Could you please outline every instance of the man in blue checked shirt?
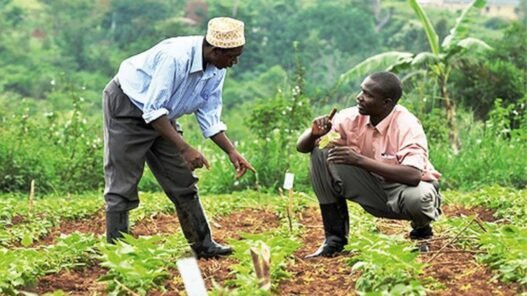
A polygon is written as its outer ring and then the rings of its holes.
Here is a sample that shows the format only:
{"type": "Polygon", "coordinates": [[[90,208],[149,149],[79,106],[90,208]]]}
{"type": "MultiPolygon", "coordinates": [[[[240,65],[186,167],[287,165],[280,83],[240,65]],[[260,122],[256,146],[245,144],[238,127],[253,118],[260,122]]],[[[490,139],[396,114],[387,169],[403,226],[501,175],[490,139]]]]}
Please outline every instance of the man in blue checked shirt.
{"type": "Polygon", "coordinates": [[[245,44],[244,23],[230,18],[215,18],[209,21],[206,37],[194,36],[171,38],[163,41],[144,52],[123,61],[115,78],[110,81],[103,93],[104,119],[104,161],[107,240],[111,244],[128,232],[128,212],[139,205],[137,186],[143,172],[145,161],[174,205],[184,234],[198,258],[208,258],[231,254],[233,249],[216,243],[212,238],[210,228],[200,202],[196,184],[198,180],[193,173],[196,168],[209,167],[209,163],[203,154],[189,145],[182,136],[182,132],[175,120],[185,114],[194,113],[204,136],[211,139],[228,155],[236,170],[236,177],[240,178],[248,170],[255,171],[248,161],[238,152],[225,133],[226,125],[220,121],[222,105],[222,90],[226,69],[236,64],[245,44]]]}

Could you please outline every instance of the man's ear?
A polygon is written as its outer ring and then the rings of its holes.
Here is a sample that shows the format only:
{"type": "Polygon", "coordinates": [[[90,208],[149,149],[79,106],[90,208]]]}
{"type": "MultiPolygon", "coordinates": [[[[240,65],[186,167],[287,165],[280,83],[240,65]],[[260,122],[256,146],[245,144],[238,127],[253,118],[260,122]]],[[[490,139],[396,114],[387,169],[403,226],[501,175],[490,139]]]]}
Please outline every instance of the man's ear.
{"type": "Polygon", "coordinates": [[[392,105],[394,101],[390,98],[385,98],[384,100],[384,104],[387,105],[392,105]]]}

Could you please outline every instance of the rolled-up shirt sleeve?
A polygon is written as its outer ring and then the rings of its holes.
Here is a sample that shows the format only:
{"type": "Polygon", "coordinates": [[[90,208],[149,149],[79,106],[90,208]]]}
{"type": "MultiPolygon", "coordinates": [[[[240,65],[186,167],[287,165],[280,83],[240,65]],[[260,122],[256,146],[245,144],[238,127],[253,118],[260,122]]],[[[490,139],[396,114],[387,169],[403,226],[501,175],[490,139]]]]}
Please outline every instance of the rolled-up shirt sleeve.
{"type": "Polygon", "coordinates": [[[146,123],[150,123],[162,116],[169,114],[169,110],[167,108],[167,104],[169,101],[173,90],[179,79],[177,70],[178,66],[177,62],[173,57],[160,53],[156,60],[155,70],[152,76],[151,82],[146,93],[147,100],[143,108],[143,118],[146,123]]]}
{"type": "Polygon", "coordinates": [[[223,83],[226,76],[223,76],[217,86],[214,90],[210,95],[207,100],[195,113],[196,118],[201,129],[202,133],[205,138],[209,138],[214,135],[227,129],[227,126],[221,121],[222,103],[222,93],[223,83]]]}
{"type": "Polygon", "coordinates": [[[427,142],[426,137],[422,128],[418,127],[414,127],[409,129],[403,134],[400,149],[396,154],[396,158],[400,164],[414,167],[422,171],[426,169],[428,157],[428,153],[427,142]]]}

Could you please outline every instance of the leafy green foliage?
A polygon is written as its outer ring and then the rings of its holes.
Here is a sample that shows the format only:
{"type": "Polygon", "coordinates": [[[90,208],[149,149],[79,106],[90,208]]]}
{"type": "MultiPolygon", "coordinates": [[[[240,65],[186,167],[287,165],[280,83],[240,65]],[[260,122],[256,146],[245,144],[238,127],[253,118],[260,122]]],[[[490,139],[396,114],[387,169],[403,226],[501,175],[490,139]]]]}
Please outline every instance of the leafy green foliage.
{"type": "Polygon", "coordinates": [[[102,204],[101,200],[97,198],[88,198],[85,196],[77,196],[74,198],[67,198],[51,197],[35,200],[31,212],[29,209],[29,204],[27,200],[10,199],[0,199],[0,246],[8,246],[13,244],[20,243],[24,246],[28,246],[50,231],[53,227],[66,220],[73,220],[85,217],[91,215],[101,208],[102,204]],[[14,222],[15,218],[19,221],[14,222]]]}
{"type": "Polygon", "coordinates": [[[447,191],[443,194],[446,198],[446,202],[453,202],[469,206],[483,206],[486,208],[494,210],[496,218],[505,219],[522,227],[527,227],[527,208],[525,204],[527,200],[527,190],[523,189],[517,190],[510,188],[498,186],[486,186],[475,191],[469,192],[447,191]]]}
{"type": "Polygon", "coordinates": [[[361,293],[368,293],[375,292],[388,295],[425,295],[425,289],[417,278],[422,273],[424,265],[416,260],[419,253],[410,250],[415,247],[403,240],[392,236],[386,236],[374,233],[363,232],[359,235],[354,237],[348,245],[346,249],[352,252],[353,256],[348,262],[354,270],[362,271],[356,283],[355,288],[361,293]]]}
{"type": "Polygon", "coordinates": [[[266,101],[254,107],[248,122],[248,126],[257,137],[260,142],[260,147],[257,151],[260,155],[259,178],[260,184],[269,187],[276,187],[276,182],[281,180],[286,171],[291,168],[291,156],[295,151],[293,143],[306,125],[306,119],[311,119],[311,111],[309,107],[308,100],[304,95],[304,69],[298,60],[295,79],[289,94],[279,93],[276,97],[266,101]],[[262,165],[265,161],[266,165],[262,165]]]}
{"type": "Polygon", "coordinates": [[[93,235],[83,235],[76,233],[72,235],[61,237],[55,245],[39,249],[10,249],[0,248],[0,293],[10,295],[19,295],[17,288],[33,284],[41,276],[51,273],[56,273],[64,269],[74,269],[88,265],[94,257],[95,253],[94,247],[95,241],[93,235]]]}
{"type": "MultiPolygon", "coordinates": [[[[525,92],[525,27],[521,20],[504,29],[508,22],[475,15],[474,11],[485,1],[476,1],[457,19],[459,13],[429,9],[415,13],[406,1],[367,1],[363,0],[313,1],[260,0],[254,1],[207,1],[207,9],[199,11],[197,19],[190,20],[185,0],[113,1],[72,1],[56,0],[32,1],[29,7],[25,1],[2,0],[0,7],[0,192],[28,192],[31,180],[37,180],[37,194],[53,192],[76,192],[101,189],[103,185],[100,92],[124,58],[144,50],[165,37],[205,33],[207,18],[220,15],[232,15],[245,21],[247,44],[239,66],[229,71],[224,90],[224,119],[229,125],[228,134],[259,172],[255,175],[250,173],[236,182],[231,164],[219,150],[204,143],[196,124],[184,130],[187,140],[204,151],[214,165],[210,171],[200,172],[202,191],[220,193],[246,189],[271,190],[279,186],[286,170],[295,173],[297,189],[310,190],[307,158],[294,152],[294,142],[313,114],[329,109],[328,103],[343,104],[341,95],[328,88],[352,65],[362,65],[362,70],[343,76],[350,83],[341,89],[353,103],[356,79],[350,76],[361,76],[392,63],[401,72],[407,97],[428,101],[414,108],[427,130],[433,162],[444,175],[444,187],[469,188],[492,183],[522,186],[526,183],[523,161],[513,162],[524,148],[521,131],[525,126],[525,115],[515,117],[513,113],[524,114],[525,92]],[[440,73],[448,74],[445,86],[453,100],[466,109],[458,110],[459,127],[466,149],[455,156],[445,144],[450,128],[442,118],[449,115],[436,107],[443,102],[436,79],[440,73]],[[479,120],[487,118],[496,98],[501,98],[510,120],[509,134],[496,145],[479,120]],[[467,36],[482,38],[496,50],[482,53],[467,49],[468,45],[484,45],[467,36]],[[436,40],[442,54],[435,55],[426,36],[436,40]],[[386,52],[364,64],[359,61],[378,52],[386,52]],[[477,120],[473,120],[467,112],[475,111],[477,120]]],[[[147,173],[141,182],[141,190],[160,191],[153,176],[147,173]]],[[[524,15],[524,7],[520,4],[519,15],[524,15]]]]}
{"type": "Polygon", "coordinates": [[[525,108],[525,104],[512,105],[506,106],[502,105],[501,100],[497,100],[488,120],[483,125],[469,118],[462,124],[463,128],[461,134],[463,148],[457,155],[453,155],[446,143],[437,143],[431,146],[431,158],[434,164],[443,175],[443,184],[447,187],[469,189],[491,184],[511,185],[520,188],[526,186],[527,159],[518,157],[519,153],[527,150],[527,125],[525,125],[525,108]],[[519,127],[511,130],[511,122],[515,118],[519,127]]]}
{"type": "Polygon", "coordinates": [[[1,163],[0,174],[0,191],[8,192],[17,191],[28,192],[31,180],[36,180],[37,189],[47,193],[52,189],[63,192],[78,192],[101,187],[102,183],[102,176],[100,172],[102,165],[102,141],[100,132],[92,132],[101,126],[88,122],[88,118],[84,113],[84,99],[81,95],[80,91],[66,81],[63,86],[62,92],[70,99],[71,110],[67,113],[59,114],[51,112],[44,114],[34,114],[29,105],[13,114],[9,114],[6,109],[0,108],[0,135],[3,140],[0,144],[0,159],[1,163]]]}
{"type": "MultiPolygon", "coordinates": [[[[133,292],[142,295],[155,291],[163,293],[163,281],[167,279],[176,261],[189,248],[181,234],[134,238],[129,236],[115,245],[108,245],[99,238],[88,235],[76,233],[58,238],[56,245],[34,248],[20,247],[0,248],[0,294],[17,295],[45,275],[58,273],[65,269],[82,269],[97,262],[109,270],[102,280],[107,283],[110,295],[118,295],[133,292]]],[[[272,295],[280,282],[289,277],[288,265],[292,263],[291,254],[301,246],[297,238],[303,230],[303,225],[295,224],[291,232],[284,217],[286,200],[278,195],[249,191],[238,193],[203,197],[203,201],[212,218],[246,207],[270,208],[278,212],[281,218],[280,227],[266,233],[242,234],[243,240],[229,242],[234,246],[236,264],[232,265],[233,279],[224,287],[216,286],[211,295],[272,295]],[[271,247],[271,274],[273,290],[269,291],[259,289],[248,251],[250,247],[257,246],[261,241],[271,247]]],[[[349,203],[350,226],[349,261],[352,276],[359,275],[355,288],[359,294],[402,295],[423,295],[429,279],[422,279],[423,264],[416,260],[418,254],[411,251],[415,246],[399,236],[380,235],[376,229],[375,218],[368,214],[358,205],[349,203]]],[[[465,231],[465,235],[456,242],[463,247],[483,252],[476,257],[483,263],[495,270],[497,279],[526,285],[526,234],[525,190],[497,187],[487,187],[472,193],[442,191],[447,203],[482,205],[497,210],[497,216],[512,224],[483,223],[486,232],[474,222],[465,231]]],[[[38,200],[35,209],[43,218],[46,211],[56,211],[61,207],[65,207],[56,215],[65,216],[89,210],[90,206],[79,201],[84,198],[74,197],[65,200],[53,197],[38,200]]],[[[141,193],[142,206],[131,214],[138,213],[132,220],[147,218],[157,213],[171,212],[171,202],[160,193],[141,193]]],[[[27,211],[27,203],[9,196],[0,196],[0,229],[5,226],[10,227],[16,216],[27,211]]],[[[437,226],[447,235],[456,235],[474,217],[456,217],[438,221],[437,226]]],[[[296,212],[307,202],[304,194],[295,194],[296,212]]],[[[97,194],[92,194],[85,199],[103,203],[97,194]]],[[[60,290],[52,295],[65,295],[60,290]]]]}
{"type": "Polygon", "coordinates": [[[262,242],[270,247],[271,255],[271,267],[270,274],[272,282],[272,287],[276,288],[277,284],[282,280],[290,277],[290,274],[286,271],[288,260],[294,251],[300,247],[300,243],[295,238],[286,228],[284,223],[280,229],[268,233],[252,234],[242,234],[243,240],[237,241],[232,240],[229,242],[235,249],[234,257],[239,260],[238,264],[232,266],[231,268],[236,274],[236,278],[227,282],[227,286],[234,289],[228,291],[229,295],[272,295],[271,292],[260,289],[258,279],[255,274],[253,265],[250,254],[250,248],[255,247],[262,242]]]}
{"type": "Polygon", "coordinates": [[[108,288],[113,296],[123,292],[128,292],[128,289],[136,291],[141,295],[146,295],[147,291],[158,285],[169,276],[168,268],[175,267],[177,257],[182,255],[187,245],[182,235],[165,237],[157,236],[135,238],[129,235],[125,234],[124,239],[116,242],[114,245],[103,243],[99,244],[98,248],[101,253],[99,259],[101,262],[101,266],[108,268],[108,273],[99,280],[108,282],[108,288]]]}
{"type": "MultiPolygon", "coordinates": [[[[495,277],[505,282],[516,282],[523,286],[527,287],[527,270],[526,265],[527,247],[527,225],[524,221],[519,223],[509,224],[502,224],[485,222],[481,222],[482,227],[475,223],[469,224],[475,217],[455,217],[442,222],[442,224],[447,224],[450,232],[456,234],[464,229],[464,238],[459,239],[456,243],[464,248],[481,250],[483,252],[477,255],[477,259],[481,262],[487,265],[497,273],[495,277]],[[472,237],[476,239],[467,240],[472,237]],[[484,232],[481,227],[485,228],[484,232]]],[[[521,201],[525,209],[525,200],[521,200],[521,201]]]]}
{"type": "Polygon", "coordinates": [[[505,282],[517,282],[523,285],[527,286],[527,228],[514,225],[503,225],[487,224],[487,232],[480,236],[481,248],[488,253],[478,257],[482,262],[497,270],[499,279],[505,282]]]}
{"type": "Polygon", "coordinates": [[[516,22],[509,25],[504,32],[501,38],[494,40],[490,43],[496,50],[487,52],[483,55],[471,56],[461,60],[456,66],[456,71],[453,71],[452,76],[453,87],[462,104],[473,109],[477,117],[483,119],[487,118],[488,112],[492,109],[495,98],[500,98],[508,105],[516,102],[524,96],[526,91],[525,85],[525,71],[527,71],[527,60],[523,54],[518,54],[527,51],[527,34],[524,25],[516,22]]]}

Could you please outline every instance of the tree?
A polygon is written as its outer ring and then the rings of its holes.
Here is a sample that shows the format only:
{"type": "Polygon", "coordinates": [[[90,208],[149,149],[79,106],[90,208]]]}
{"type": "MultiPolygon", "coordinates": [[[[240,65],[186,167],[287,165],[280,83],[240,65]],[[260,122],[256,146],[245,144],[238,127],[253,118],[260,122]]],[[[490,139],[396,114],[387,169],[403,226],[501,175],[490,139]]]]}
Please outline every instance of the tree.
{"type": "MultiPolygon", "coordinates": [[[[409,4],[414,11],[425,31],[431,51],[416,53],[391,51],[382,53],[368,58],[343,74],[337,84],[343,84],[371,72],[371,71],[383,68],[390,71],[398,72],[408,69],[416,70],[423,69],[432,76],[437,84],[446,112],[446,117],[449,130],[449,139],[454,153],[458,153],[460,146],[455,116],[456,114],[456,108],[455,103],[450,96],[448,88],[448,80],[456,57],[464,55],[467,51],[482,50],[489,50],[491,47],[481,40],[476,38],[467,37],[469,28],[467,15],[472,8],[482,8],[486,5],[486,0],[474,0],[464,9],[447,36],[439,44],[439,37],[434,28],[430,20],[417,0],[408,0],[409,4]]],[[[410,74],[418,74],[422,71],[415,71],[410,74]]]]}

